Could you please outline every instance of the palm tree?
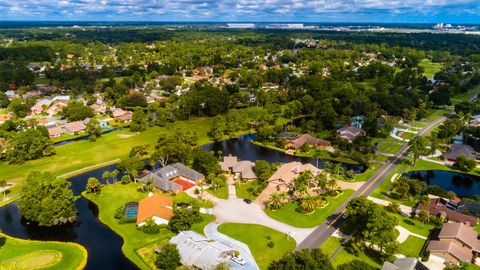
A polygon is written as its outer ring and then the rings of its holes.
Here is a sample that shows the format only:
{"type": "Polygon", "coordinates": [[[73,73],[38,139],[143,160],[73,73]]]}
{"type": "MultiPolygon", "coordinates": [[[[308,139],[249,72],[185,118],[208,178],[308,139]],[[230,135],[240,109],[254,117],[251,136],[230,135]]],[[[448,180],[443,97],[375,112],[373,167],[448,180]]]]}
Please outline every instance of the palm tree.
{"type": "Polygon", "coordinates": [[[326,189],[328,185],[328,180],[329,176],[328,175],[325,171],[321,171],[320,173],[315,176],[316,184],[316,185],[322,192],[322,194],[324,194],[326,193],[326,189]]]}
{"type": "Polygon", "coordinates": [[[318,149],[315,149],[313,153],[313,158],[317,159],[316,160],[316,166],[318,169],[319,164],[319,160],[322,155],[322,151],[318,149]]]}
{"type": "Polygon", "coordinates": [[[114,182],[117,182],[117,176],[119,172],[116,168],[115,170],[114,170],[110,173],[110,177],[112,178],[114,182]]]}
{"type": "Polygon", "coordinates": [[[105,171],[104,173],[103,171],[102,178],[107,182],[105,183],[109,184],[109,179],[111,176],[111,172],[109,171],[105,171]]]}
{"type": "Polygon", "coordinates": [[[6,190],[7,184],[6,180],[0,180],[0,189],[1,187],[3,191],[3,195],[5,201],[6,194],[6,190]]]}
{"type": "Polygon", "coordinates": [[[419,206],[420,204],[426,207],[427,209],[430,203],[430,198],[426,195],[422,195],[421,197],[420,195],[419,202],[419,206]]]}
{"type": "Polygon", "coordinates": [[[428,212],[424,210],[420,210],[418,214],[417,215],[418,220],[423,223],[427,223],[430,219],[430,216],[428,212]]]}
{"type": "Polygon", "coordinates": [[[305,198],[303,198],[300,202],[300,206],[304,211],[309,213],[313,211],[316,207],[316,198],[312,197],[313,196],[309,196],[305,198]]]}
{"type": "Polygon", "coordinates": [[[277,192],[279,193],[273,193],[271,194],[267,204],[270,209],[273,210],[277,210],[284,206],[284,205],[286,201],[287,197],[286,193],[282,192],[277,192]]]}

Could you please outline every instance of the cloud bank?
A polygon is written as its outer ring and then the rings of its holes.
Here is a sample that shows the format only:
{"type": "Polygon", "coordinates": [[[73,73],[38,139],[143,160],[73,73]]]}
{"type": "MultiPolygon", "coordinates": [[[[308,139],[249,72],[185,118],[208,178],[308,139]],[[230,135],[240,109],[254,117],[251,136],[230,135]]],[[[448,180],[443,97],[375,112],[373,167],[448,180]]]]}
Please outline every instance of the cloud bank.
{"type": "Polygon", "coordinates": [[[476,0],[312,0],[166,0],[64,0],[57,1],[50,0],[0,0],[0,20],[108,20],[173,21],[273,21],[336,22],[340,21],[359,22],[433,22],[439,21],[480,23],[480,1],[476,0]]]}

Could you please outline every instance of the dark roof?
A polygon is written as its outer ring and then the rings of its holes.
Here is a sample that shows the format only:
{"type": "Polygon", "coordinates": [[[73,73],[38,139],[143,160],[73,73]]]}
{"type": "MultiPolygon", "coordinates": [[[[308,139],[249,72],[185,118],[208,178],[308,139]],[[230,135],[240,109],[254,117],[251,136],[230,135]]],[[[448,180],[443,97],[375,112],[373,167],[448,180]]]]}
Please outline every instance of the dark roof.
{"type": "Polygon", "coordinates": [[[443,156],[448,159],[455,160],[458,156],[463,155],[468,158],[477,158],[479,157],[471,146],[462,144],[453,144],[449,153],[447,153],[443,156]]]}
{"type": "Polygon", "coordinates": [[[181,190],[182,186],[178,184],[171,181],[173,179],[179,176],[195,181],[202,179],[204,175],[186,166],[181,163],[176,163],[172,165],[168,165],[164,167],[149,173],[139,179],[144,182],[148,182],[149,179],[153,179],[154,186],[162,190],[167,191],[172,191],[181,190]]]}
{"type": "Polygon", "coordinates": [[[302,134],[292,138],[287,138],[286,141],[292,143],[292,148],[297,149],[301,148],[305,143],[307,143],[311,145],[318,145],[329,146],[330,142],[328,141],[319,139],[314,137],[309,134],[302,134]]]}
{"type": "Polygon", "coordinates": [[[467,215],[453,210],[448,208],[445,200],[441,198],[430,199],[430,203],[427,209],[424,205],[420,204],[418,205],[417,210],[425,210],[434,215],[440,215],[443,213],[445,214],[447,219],[458,222],[467,223],[467,222],[472,226],[476,226],[477,222],[477,218],[472,216],[467,215]]]}
{"type": "Polygon", "coordinates": [[[363,130],[362,129],[351,126],[347,126],[336,130],[336,134],[341,137],[346,139],[350,141],[352,141],[357,137],[366,135],[366,132],[363,130]]]}

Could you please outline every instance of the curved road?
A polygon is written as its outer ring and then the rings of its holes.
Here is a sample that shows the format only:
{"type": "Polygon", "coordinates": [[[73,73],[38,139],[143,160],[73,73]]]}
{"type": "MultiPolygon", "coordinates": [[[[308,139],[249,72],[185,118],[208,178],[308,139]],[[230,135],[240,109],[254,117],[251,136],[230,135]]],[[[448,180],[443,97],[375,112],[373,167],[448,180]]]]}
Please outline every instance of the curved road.
{"type": "MultiPolygon", "coordinates": [[[[354,198],[362,195],[368,197],[404,159],[408,155],[409,145],[404,144],[400,150],[368,180],[367,180],[363,186],[359,189],[347,200],[322,224],[315,228],[315,229],[304,241],[297,245],[296,250],[299,250],[307,248],[318,248],[331,236],[340,225],[343,219],[341,218],[348,203],[354,198]]],[[[421,129],[415,136],[423,136],[427,134],[436,127],[445,121],[448,117],[441,117],[441,118],[432,122],[421,129]]]]}

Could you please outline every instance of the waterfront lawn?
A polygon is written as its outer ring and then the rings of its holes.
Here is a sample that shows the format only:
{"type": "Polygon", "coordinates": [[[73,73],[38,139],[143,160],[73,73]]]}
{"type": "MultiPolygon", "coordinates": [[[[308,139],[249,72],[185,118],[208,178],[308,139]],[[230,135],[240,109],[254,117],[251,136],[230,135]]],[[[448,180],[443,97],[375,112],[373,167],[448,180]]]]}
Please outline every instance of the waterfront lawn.
{"type": "Polygon", "coordinates": [[[50,241],[37,241],[18,239],[0,233],[0,269],[35,269],[39,268],[58,269],[82,269],[85,267],[87,260],[87,252],[84,247],[75,243],[56,242],[50,241]]]}
{"type": "Polygon", "coordinates": [[[155,252],[155,248],[156,249],[163,246],[167,244],[169,240],[169,237],[162,237],[162,238],[154,242],[147,245],[136,250],[136,252],[141,258],[144,262],[146,264],[151,268],[149,269],[156,269],[155,262],[157,257],[155,252]]]}
{"type": "Polygon", "coordinates": [[[355,174],[353,180],[353,181],[358,182],[362,182],[366,181],[372,177],[382,165],[377,163],[371,163],[368,169],[364,172],[359,174],[355,174]]]}
{"type": "Polygon", "coordinates": [[[331,257],[336,250],[341,246],[343,239],[336,237],[330,236],[324,243],[320,248],[324,254],[325,254],[329,257],[331,257]]]}
{"type": "Polygon", "coordinates": [[[218,231],[232,238],[244,243],[248,246],[260,269],[267,269],[270,263],[275,260],[278,260],[286,254],[294,249],[296,245],[294,240],[285,234],[264,226],[251,224],[244,224],[226,223],[228,224],[223,224],[218,227],[218,231]],[[268,246],[269,241],[273,243],[272,247],[268,246]]]}
{"type": "Polygon", "coordinates": [[[461,173],[465,174],[469,174],[473,175],[480,176],[480,171],[479,169],[475,169],[469,172],[464,172],[459,170],[452,166],[449,166],[425,160],[417,160],[416,165],[407,169],[407,172],[413,171],[424,170],[444,170],[461,173]]]}
{"type": "Polygon", "coordinates": [[[147,244],[156,241],[160,238],[170,238],[174,234],[166,229],[161,229],[160,234],[147,234],[137,230],[136,223],[120,224],[114,217],[117,208],[125,205],[125,203],[133,201],[138,201],[147,197],[147,194],[143,193],[137,191],[138,185],[134,183],[123,185],[119,183],[103,186],[101,193],[97,195],[82,193],[83,196],[92,201],[99,207],[99,220],[122,237],[124,241],[122,248],[122,250],[125,256],[142,269],[150,269],[147,265],[136,252],[137,249],[143,247],[147,244]]]}
{"type": "Polygon", "coordinates": [[[252,193],[251,189],[252,189],[256,188],[254,187],[261,184],[256,180],[252,180],[254,181],[239,182],[235,184],[236,192],[236,196],[239,198],[244,198],[252,200],[252,201],[256,199],[257,196],[252,193]]]}
{"type": "MultiPolygon", "coordinates": [[[[127,156],[132,146],[145,144],[149,144],[152,150],[158,139],[158,133],[166,129],[161,127],[152,127],[141,133],[133,133],[126,130],[112,132],[104,135],[95,142],[86,141],[79,141],[66,145],[55,147],[56,155],[26,162],[19,165],[14,165],[4,162],[0,164],[0,170],[2,173],[2,178],[10,182],[15,182],[18,188],[22,186],[24,180],[28,174],[34,171],[39,171],[50,172],[56,175],[60,175],[94,165],[123,158],[127,156]]],[[[182,123],[187,126],[195,126],[195,130],[199,138],[199,144],[204,144],[210,141],[207,135],[207,133],[211,126],[211,118],[195,118],[182,123]]]]}
{"type": "Polygon", "coordinates": [[[325,207],[321,208],[317,208],[313,213],[309,214],[304,214],[297,211],[298,203],[294,201],[288,203],[280,209],[274,211],[269,209],[265,209],[266,214],[270,217],[279,221],[290,225],[295,227],[304,228],[310,228],[319,225],[325,221],[341,204],[351,196],[355,191],[349,189],[345,190],[344,189],[342,194],[336,198],[328,197],[326,199],[328,203],[325,207]]]}
{"type": "Polygon", "coordinates": [[[404,242],[399,245],[399,253],[404,255],[407,257],[411,257],[418,258],[423,247],[426,241],[427,240],[423,239],[413,236],[410,235],[404,242]]]}

